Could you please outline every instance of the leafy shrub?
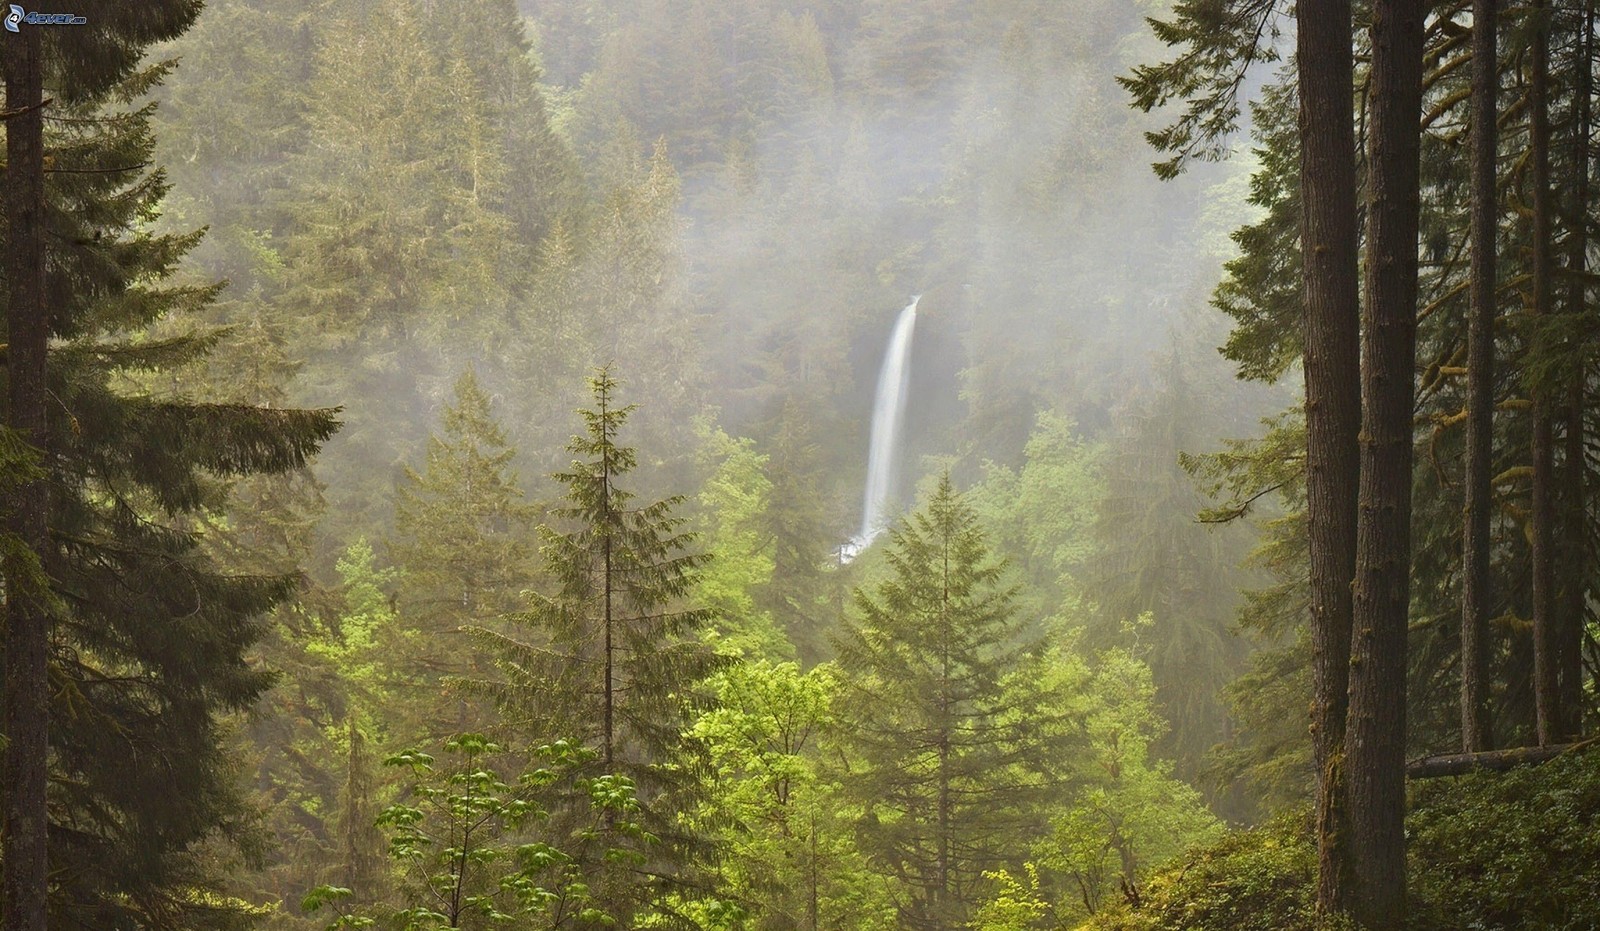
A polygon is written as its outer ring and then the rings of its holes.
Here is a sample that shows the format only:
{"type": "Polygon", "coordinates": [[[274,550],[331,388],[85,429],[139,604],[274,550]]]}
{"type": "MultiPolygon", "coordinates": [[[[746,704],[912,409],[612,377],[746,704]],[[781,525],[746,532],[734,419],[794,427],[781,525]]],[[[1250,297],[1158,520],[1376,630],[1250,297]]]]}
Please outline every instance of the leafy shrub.
{"type": "Polygon", "coordinates": [[[1502,773],[1486,773],[1420,782],[1413,792],[1413,812],[1408,821],[1414,903],[1411,927],[1417,931],[1480,929],[1484,931],[1574,931],[1600,928],[1600,750],[1590,750],[1502,773]]]}
{"type": "Polygon", "coordinates": [[[1141,894],[1137,908],[1124,903],[1102,912],[1082,927],[1087,931],[1160,931],[1171,929],[1195,931],[1312,931],[1313,925],[1316,852],[1304,816],[1283,816],[1253,830],[1234,832],[1216,844],[1194,850],[1151,879],[1141,894]]]}
{"type": "MultiPolygon", "coordinates": [[[[1487,773],[1415,783],[1407,825],[1409,844],[1410,931],[1592,931],[1600,926],[1600,748],[1501,773],[1487,773]]],[[[1327,931],[1314,917],[1316,850],[1307,816],[1283,816],[1261,827],[1233,833],[1219,843],[1190,852],[1150,880],[1136,907],[1123,903],[1094,916],[1081,931],[1327,931]]]]}

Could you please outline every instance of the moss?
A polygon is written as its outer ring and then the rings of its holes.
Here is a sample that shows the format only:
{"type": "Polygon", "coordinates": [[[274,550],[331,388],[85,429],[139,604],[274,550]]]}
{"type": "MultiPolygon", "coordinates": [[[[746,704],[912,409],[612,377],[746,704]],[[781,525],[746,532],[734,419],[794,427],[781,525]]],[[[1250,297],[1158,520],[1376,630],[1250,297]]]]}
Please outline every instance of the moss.
{"type": "MultiPolygon", "coordinates": [[[[1468,928],[1489,931],[1590,931],[1600,927],[1600,750],[1589,750],[1536,766],[1419,783],[1414,787],[1407,831],[1410,844],[1410,931],[1453,931],[1468,928]]],[[[1098,915],[1081,927],[1087,931],[1327,931],[1314,917],[1316,854],[1311,817],[1304,813],[1280,817],[1258,828],[1234,833],[1215,845],[1191,851],[1150,880],[1137,908],[1123,904],[1098,915]]]]}
{"type": "Polygon", "coordinates": [[[1156,931],[1160,929],[1227,929],[1231,931],[1313,931],[1316,854],[1309,823],[1304,815],[1284,816],[1255,829],[1235,832],[1213,846],[1197,849],[1149,881],[1137,909],[1123,905],[1101,913],[1083,927],[1095,931],[1156,931]]]}

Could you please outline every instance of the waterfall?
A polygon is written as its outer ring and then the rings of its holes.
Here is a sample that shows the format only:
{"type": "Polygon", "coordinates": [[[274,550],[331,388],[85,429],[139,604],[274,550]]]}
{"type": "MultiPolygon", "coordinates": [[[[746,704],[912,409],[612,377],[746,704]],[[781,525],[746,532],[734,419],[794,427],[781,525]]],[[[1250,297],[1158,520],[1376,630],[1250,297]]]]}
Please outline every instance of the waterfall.
{"type": "Polygon", "coordinates": [[[857,535],[841,549],[841,558],[847,562],[864,550],[881,534],[888,524],[888,510],[899,458],[900,436],[908,393],[910,370],[910,353],[919,295],[901,312],[896,322],[880,369],[871,424],[868,466],[861,527],[857,535]]]}

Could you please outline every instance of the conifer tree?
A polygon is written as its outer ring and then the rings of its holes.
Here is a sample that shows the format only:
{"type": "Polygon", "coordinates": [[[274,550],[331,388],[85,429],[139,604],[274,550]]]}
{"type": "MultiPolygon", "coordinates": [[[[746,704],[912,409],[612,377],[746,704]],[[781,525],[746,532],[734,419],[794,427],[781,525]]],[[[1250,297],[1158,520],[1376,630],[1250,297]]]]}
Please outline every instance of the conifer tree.
{"type": "Polygon", "coordinates": [[[1202,402],[1214,392],[1200,368],[1175,347],[1153,396],[1128,414],[1130,429],[1106,450],[1104,495],[1098,503],[1092,534],[1096,544],[1083,569],[1088,596],[1098,604],[1100,618],[1090,634],[1097,650],[1115,645],[1125,624],[1147,614],[1152,622],[1144,636],[1162,715],[1173,725],[1163,751],[1175,760],[1181,777],[1195,779],[1208,750],[1226,733],[1228,723],[1215,686],[1239,673],[1249,644],[1230,629],[1240,583],[1247,578],[1239,568],[1247,548],[1241,527],[1206,526],[1193,518],[1206,503],[1182,464],[1184,455],[1203,444],[1209,405],[1202,402]]]}
{"type": "Polygon", "coordinates": [[[829,651],[828,628],[832,621],[829,591],[840,587],[830,583],[830,573],[824,569],[824,561],[837,542],[830,531],[824,488],[822,454],[811,424],[814,411],[808,411],[799,400],[790,397],[783,406],[767,450],[766,473],[771,485],[770,503],[763,517],[772,541],[772,579],[757,596],[785,632],[801,660],[809,665],[822,661],[829,651]]]}
{"type": "Polygon", "coordinates": [[[1467,364],[1468,392],[1465,408],[1468,415],[1465,444],[1460,645],[1460,698],[1462,750],[1470,753],[1491,748],[1486,705],[1487,654],[1486,641],[1490,618],[1491,500],[1495,347],[1497,232],[1496,160],[1498,151],[1498,0],[1473,0],[1473,58],[1470,144],[1471,148],[1471,274],[1467,364]]]}
{"type": "Polygon", "coordinates": [[[201,927],[232,923],[239,913],[218,896],[202,843],[239,837],[243,818],[232,766],[222,751],[218,716],[250,706],[270,680],[246,655],[263,630],[260,618],[297,588],[294,574],[233,575],[218,569],[201,547],[194,518],[222,504],[230,478],[300,469],[336,426],[332,412],[279,409],[143,390],[140,378],[202,359],[220,336],[200,331],[150,337],[151,327],[168,315],[204,309],[217,287],[173,285],[165,281],[199,235],[151,233],[145,226],[167,191],[162,173],[146,169],[151,157],[150,108],[132,106],[159,83],[167,67],[136,68],[146,46],[182,33],[199,9],[196,2],[98,6],[94,29],[55,30],[45,42],[44,81],[54,112],[45,133],[48,265],[50,417],[45,426],[49,538],[42,560],[52,580],[51,697],[72,713],[56,715],[50,727],[51,909],[56,921],[100,927],[201,927]]]}
{"type": "Polygon", "coordinates": [[[531,607],[511,618],[532,636],[525,640],[477,627],[474,632],[496,654],[503,683],[488,687],[513,725],[543,741],[561,735],[595,751],[577,775],[626,777],[636,787],[640,808],[637,819],[653,841],[633,837],[634,860],[592,857],[594,850],[621,841],[616,837],[573,836],[551,841],[583,862],[601,900],[622,923],[650,908],[664,909],[667,892],[693,883],[710,854],[709,843],[681,820],[705,798],[708,757],[703,743],[686,734],[695,714],[711,706],[700,684],[725,663],[699,637],[713,619],[708,611],[688,604],[707,556],[690,551],[696,540],[674,513],[684,499],[673,497],[642,504],[618,484],[636,468],[637,454],[617,441],[634,407],[616,404],[617,381],[604,368],[589,380],[594,404],[582,412],[585,430],[567,446],[575,457],[569,470],[554,475],[565,490],[563,505],[554,512],[570,529],[540,528],[545,569],[556,585],[553,595],[533,594],[531,607]]]}
{"type": "Polygon", "coordinates": [[[429,438],[425,466],[419,471],[408,467],[398,494],[395,540],[390,549],[401,574],[397,601],[402,623],[390,662],[398,687],[409,695],[401,705],[421,719],[404,725],[406,740],[433,739],[480,729],[480,715],[464,698],[439,699],[440,688],[447,677],[482,678],[488,664],[468,649],[459,632],[466,626],[484,624],[513,610],[532,577],[531,508],[524,503],[510,464],[516,453],[493,414],[490,400],[470,369],[456,383],[453,403],[444,410],[440,432],[429,438]]]}
{"type": "Polygon", "coordinates": [[[843,738],[852,754],[844,785],[867,812],[861,829],[862,849],[876,869],[899,878],[901,926],[922,929],[963,928],[980,894],[983,872],[1001,867],[1026,850],[1033,808],[1054,785],[1053,763],[1062,736],[1035,673],[1036,651],[1016,635],[1015,589],[1004,584],[1003,566],[993,561],[975,514],[944,476],[926,506],[890,534],[889,575],[871,591],[857,589],[854,602],[859,617],[848,624],[839,641],[839,664],[848,674],[840,709],[843,738]]]}
{"type": "MultiPolygon", "coordinates": [[[[0,923],[20,931],[43,931],[47,924],[48,874],[47,762],[49,751],[49,604],[38,577],[47,564],[50,487],[41,473],[31,470],[19,481],[9,482],[4,507],[6,543],[3,564],[5,584],[3,700],[0,704],[0,733],[4,734],[0,822],[0,923]]],[[[46,300],[46,189],[44,167],[44,48],[37,29],[4,40],[4,61],[6,140],[5,209],[6,278],[6,423],[9,439],[40,455],[48,448],[47,406],[49,321],[46,300]]]]}
{"type": "Polygon", "coordinates": [[[1372,98],[1370,116],[1361,367],[1361,455],[1347,728],[1344,768],[1348,822],[1322,830],[1348,831],[1349,844],[1343,851],[1350,884],[1342,900],[1319,898],[1319,910],[1346,911],[1369,927],[1389,926],[1405,915],[1405,776],[1408,628],[1410,616],[1411,534],[1416,378],[1415,372],[1420,182],[1420,136],[1418,125],[1422,94],[1425,4],[1417,0],[1377,0],[1370,29],[1372,98]]]}

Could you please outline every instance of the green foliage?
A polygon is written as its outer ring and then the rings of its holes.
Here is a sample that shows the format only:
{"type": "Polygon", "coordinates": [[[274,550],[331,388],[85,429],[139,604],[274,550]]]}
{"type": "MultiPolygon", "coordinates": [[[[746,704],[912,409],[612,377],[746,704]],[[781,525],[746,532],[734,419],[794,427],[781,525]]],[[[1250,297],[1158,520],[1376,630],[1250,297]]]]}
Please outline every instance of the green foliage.
{"type": "Polygon", "coordinates": [[[712,630],[717,647],[749,656],[782,659],[793,657],[793,647],[762,604],[774,573],[773,541],[765,531],[773,487],[764,470],[769,459],[755,451],[754,441],[733,439],[719,429],[705,425],[703,456],[715,464],[697,500],[703,514],[701,537],[708,551],[717,555],[700,573],[697,598],[716,619],[712,630]]]}
{"type": "Polygon", "coordinates": [[[995,882],[996,892],[976,910],[971,926],[976,931],[1025,931],[1038,926],[1052,911],[1050,904],[1041,895],[1038,867],[1032,861],[1024,864],[1021,880],[1005,870],[985,874],[985,878],[995,882]]]}
{"type": "Polygon", "coordinates": [[[874,868],[898,875],[900,920],[906,927],[951,928],[963,925],[978,900],[984,872],[1009,864],[1025,850],[1040,804],[1058,788],[1060,753],[1071,737],[1043,684],[1044,664],[1035,645],[1016,638],[1012,588],[1003,582],[1003,567],[993,562],[975,514],[945,476],[926,505],[906,525],[890,529],[889,576],[870,590],[856,590],[857,618],[848,623],[838,645],[847,694],[841,704],[844,743],[853,759],[842,778],[847,794],[865,809],[860,844],[874,868]]]}
{"type": "Polygon", "coordinates": [[[1238,125],[1241,92],[1251,65],[1276,60],[1277,18],[1281,15],[1277,0],[1177,0],[1168,19],[1151,17],[1148,21],[1158,40],[1179,50],[1172,60],[1155,65],[1139,65],[1119,81],[1134,96],[1133,105],[1146,112],[1178,100],[1186,105],[1182,113],[1166,128],[1146,135],[1153,148],[1171,156],[1153,167],[1164,180],[1177,176],[1193,159],[1217,161],[1227,156],[1230,137],[1238,125]]]}
{"type": "Polygon", "coordinates": [[[707,744],[715,771],[714,789],[700,817],[720,832],[724,853],[718,865],[722,887],[735,892],[751,913],[744,927],[764,929],[847,926],[864,929],[896,927],[889,881],[873,873],[857,847],[852,820],[854,809],[820,763],[825,748],[838,740],[835,705],[840,689],[837,670],[827,664],[802,673],[796,664],[757,659],[728,668],[716,675],[718,707],[696,720],[692,733],[707,744]]]}
{"type": "Polygon", "coordinates": [[[533,575],[532,531],[533,509],[524,503],[511,463],[516,454],[492,411],[490,400],[469,368],[456,383],[453,402],[442,411],[440,431],[429,438],[423,469],[407,468],[397,495],[394,539],[389,549],[400,572],[396,602],[402,624],[391,628],[385,660],[396,682],[396,694],[410,721],[393,714],[393,725],[409,739],[437,738],[482,724],[487,713],[460,695],[440,696],[453,678],[483,678],[491,672],[489,660],[469,650],[464,627],[489,624],[516,608],[533,575]]]}
{"type": "MultiPolygon", "coordinates": [[[[1597,816],[1600,811],[1600,772],[1593,749],[1569,753],[1549,762],[1510,770],[1428,780],[1413,784],[1407,822],[1410,900],[1405,928],[1420,931],[1471,928],[1500,929],[1573,929],[1593,927],[1598,917],[1592,891],[1600,880],[1597,816]]],[[[1094,917],[1084,928],[1125,931],[1236,929],[1327,931],[1338,923],[1318,925],[1314,919],[1316,849],[1307,815],[1283,815],[1256,829],[1233,833],[1212,845],[1191,851],[1151,879],[1141,891],[1137,906],[1125,904],[1094,917]]]]}
{"type": "MultiPolygon", "coordinates": [[[[411,782],[404,802],[384,808],[375,824],[387,834],[389,854],[401,878],[399,908],[347,909],[351,889],[324,885],[311,890],[302,902],[303,911],[315,912],[330,905],[338,912],[328,931],[379,926],[405,931],[468,927],[491,927],[511,921],[552,929],[616,925],[582,878],[574,858],[544,842],[525,840],[525,828],[549,815],[538,799],[542,791],[593,759],[593,753],[563,740],[537,749],[535,757],[542,764],[525,772],[514,785],[502,779],[495,761],[504,758],[505,748],[478,734],[462,734],[445,741],[446,765],[421,750],[407,750],[385,759],[385,765],[408,773],[411,782]]],[[[587,800],[593,831],[605,830],[649,843],[653,840],[633,819],[639,808],[630,779],[603,775],[577,781],[587,800]]],[[[631,860],[631,853],[616,849],[614,856],[631,860]]]]}
{"type": "Polygon", "coordinates": [[[1156,713],[1155,692],[1149,668],[1124,651],[1111,651],[1098,658],[1088,690],[1094,704],[1085,721],[1089,742],[1083,785],[1055,821],[1052,835],[1034,850],[1039,864],[1064,879],[1065,897],[1058,910],[1063,914],[1099,912],[1122,889],[1137,889],[1145,876],[1191,846],[1218,839],[1223,829],[1195,789],[1172,776],[1172,764],[1151,758],[1150,746],[1167,726],[1156,713]]]}
{"type": "Polygon", "coordinates": [[[1573,752],[1541,765],[1425,782],[1413,792],[1413,813],[1407,823],[1413,894],[1422,904],[1414,909],[1413,928],[1443,931],[1452,928],[1521,929],[1581,929],[1600,924],[1600,898],[1593,893],[1600,887],[1600,752],[1573,752]]]}
{"type": "Polygon", "coordinates": [[[1230,834],[1220,842],[1192,853],[1149,881],[1139,895],[1138,905],[1125,904],[1095,916],[1083,926],[1094,931],[1157,931],[1161,929],[1185,929],[1189,931],[1319,931],[1314,918],[1314,881],[1317,853],[1302,816],[1282,817],[1259,828],[1230,834]]]}
{"type": "Polygon", "coordinates": [[[616,404],[617,382],[603,369],[590,382],[594,403],[581,412],[586,429],[568,447],[576,458],[556,479],[565,489],[564,506],[554,512],[570,529],[540,528],[546,572],[558,587],[553,595],[530,593],[531,606],[511,619],[532,635],[528,640],[478,627],[472,632],[496,657],[501,681],[476,685],[492,696],[511,725],[534,734],[569,733],[594,756],[578,773],[584,780],[613,775],[639,787],[639,824],[659,841],[649,855],[655,868],[637,871],[618,866],[609,844],[620,835],[614,823],[596,835],[588,825],[573,822],[571,804],[551,830],[561,844],[581,836],[585,848],[571,850],[597,890],[603,887],[619,922],[661,904],[665,893],[686,882],[711,857],[708,841],[682,820],[704,800],[708,770],[706,747],[685,731],[696,713],[711,705],[701,683],[732,659],[715,653],[703,640],[712,612],[685,603],[697,592],[706,555],[690,551],[697,538],[673,512],[683,501],[678,496],[640,505],[619,483],[636,467],[637,453],[618,439],[633,407],[616,404]]]}
{"type": "Polygon", "coordinates": [[[1086,565],[1096,550],[1093,534],[1097,507],[1107,493],[1104,469],[1105,445],[1087,441],[1068,418],[1054,412],[1041,412],[1026,445],[1024,465],[1017,472],[998,464],[988,465],[983,480],[968,496],[993,537],[997,551],[1004,553],[1029,583],[1023,597],[1036,604],[1041,616],[1082,597],[1086,565]]]}

